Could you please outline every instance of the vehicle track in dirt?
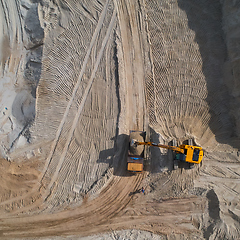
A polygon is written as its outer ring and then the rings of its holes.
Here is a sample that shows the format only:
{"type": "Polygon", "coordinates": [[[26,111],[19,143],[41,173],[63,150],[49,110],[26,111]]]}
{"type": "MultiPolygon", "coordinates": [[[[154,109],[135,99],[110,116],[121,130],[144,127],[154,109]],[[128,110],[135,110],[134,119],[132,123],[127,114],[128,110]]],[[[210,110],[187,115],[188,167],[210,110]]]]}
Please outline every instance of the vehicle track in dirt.
{"type": "MultiPolygon", "coordinates": [[[[36,236],[41,235],[40,225],[42,224],[44,230],[48,235],[54,233],[50,231],[47,233],[46,228],[50,227],[56,224],[59,225],[58,233],[62,228],[62,222],[77,224],[79,231],[86,234],[90,230],[92,225],[96,226],[106,222],[123,209],[129,202],[133,198],[130,194],[138,189],[144,175],[142,174],[121,177],[116,175],[112,177],[97,199],[90,201],[78,208],[69,211],[57,213],[55,217],[48,215],[34,215],[31,217],[22,217],[20,223],[18,217],[15,218],[16,214],[28,211],[32,209],[41,207],[41,204],[47,196],[51,187],[57,178],[57,174],[65,157],[75,127],[84,104],[84,100],[79,108],[79,111],[76,115],[65,146],[65,150],[60,157],[59,164],[56,168],[55,174],[53,174],[48,186],[45,182],[46,189],[41,193],[37,192],[38,185],[25,197],[33,198],[35,190],[37,200],[34,202],[11,213],[11,218],[5,217],[0,228],[3,229],[2,236],[6,237],[17,236],[24,236],[29,229],[33,235],[33,230],[36,226],[36,236]],[[8,229],[13,227],[16,231],[9,235],[8,229]],[[18,225],[17,229],[14,222],[18,225]],[[24,223],[21,228],[21,223],[24,223]]],[[[131,43],[135,46],[136,63],[128,67],[129,61],[133,61],[133,56],[129,46],[123,45],[124,62],[126,67],[126,76],[125,83],[127,86],[127,91],[126,93],[128,105],[128,115],[134,116],[127,125],[130,128],[144,128],[144,110],[143,66],[141,61],[142,57],[142,52],[139,39],[135,39],[135,43],[131,43]]],[[[124,43],[126,44],[127,40],[133,38],[130,31],[126,37],[125,32],[125,28],[126,24],[130,24],[132,29],[134,29],[133,33],[139,32],[136,26],[136,14],[134,19],[129,20],[129,13],[130,9],[121,11],[119,9],[126,6],[123,0],[118,7],[118,14],[122,28],[121,35],[124,43]]],[[[61,133],[64,122],[69,110],[72,99],[69,103],[61,123],[59,127],[48,158],[45,165],[41,180],[43,182],[51,162],[52,157],[55,152],[61,133]]],[[[118,169],[115,174],[126,174],[122,158],[118,169]]],[[[90,88],[94,77],[94,70],[91,79],[87,88],[86,95],[83,99],[85,99],[90,88]]],[[[134,5],[128,1],[127,6],[133,10],[134,5]]],[[[114,17],[109,26],[113,26],[114,17]]],[[[101,56],[99,54],[99,59],[96,64],[96,68],[101,56]]],[[[12,199],[13,202],[17,200],[22,198],[12,199]]],[[[104,43],[106,44],[107,37],[104,43]]],[[[124,219],[122,224],[126,221],[124,219]]]]}
{"type": "Polygon", "coordinates": [[[2,202],[1,205],[10,204],[14,202],[19,201],[23,202],[23,198],[28,199],[28,198],[35,199],[34,204],[30,204],[30,206],[24,207],[13,212],[15,213],[20,212],[27,211],[37,206],[47,198],[45,197],[49,197],[49,192],[51,192],[51,186],[55,183],[69,147],[70,142],[72,139],[74,131],[78,122],[79,117],[82,111],[96,74],[97,69],[110,34],[114,26],[116,18],[116,8],[114,11],[108,28],[97,58],[94,66],[92,72],[91,76],[81,99],[81,103],[79,104],[78,111],[73,121],[70,131],[66,131],[68,135],[64,146],[63,151],[60,156],[53,158],[53,156],[59,144],[62,149],[63,139],[65,138],[62,132],[64,126],[66,121],[69,114],[70,109],[73,104],[74,100],[76,101],[76,94],[79,88],[82,83],[82,77],[86,68],[93,46],[97,39],[100,31],[104,22],[104,19],[106,15],[109,2],[110,1],[106,1],[91,41],[88,49],[77,81],[73,90],[72,95],[65,110],[65,112],[57,130],[55,138],[52,143],[50,152],[46,161],[38,184],[26,195],[15,198],[2,202]],[[53,176],[46,176],[50,168],[53,176]],[[51,169],[52,167],[49,165],[55,165],[55,170],[51,169]],[[52,164],[52,160],[59,163],[52,164]],[[41,188],[41,193],[38,192],[41,188]],[[36,197],[38,199],[36,202],[36,197]]]}
{"type": "Polygon", "coordinates": [[[141,14],[140,7],[138,1],[115,1],[118,11],[118,15],[121,37],[122,54],[121,59],[122,63],[121,70],[122,68],[121,77],[124,79],[121,79],[126,99],[126,117],[125,115],[126,123],[126,129],[131,130],[137,130],[142,131],[146,130],[146,124],[145,120],[146,116],[145,95],[144,93],[145,89],[144,84],[145,76],[143,60],[144,58],[143,40],[142,35],[144,31],[143,26],[143,20],[141,14]]]}
{"type": "MultiPolygon", "coordinates": [[[[19,209],[19,203],[14,207],[10,214],[13,216],[20,213],[28,212],[32,210],[37,209],[44,203],[43,205],[47,205],[50,192],[51,195],[51,189],[57,178],[68,149],[74,131],[88,94],[95,76],[95,74],[110,33],[114,25],[116,14],[115,9],[114,11],[104,40],[103,38],[102,48],[100,49],[98,57],[89,82],[82,97],[82,101],[79,105],[78,111],[76,115],[66,141],[65,146],[61,155],[58,154],[58,164],[55,164],[55,171],[51,170],[51,175],[46,174],[49,169],[58,144],[62,145],[63,143],[60,138],[62,135],[62,130],[74,99],[75,95],[78,90],[84,70],[90,54],[93,43],[96,39],[97,33],[101,27],[109,1],[107,1],[97,26],[84,61],[80,75],[73,91],[72,96],[68,104],[58,129],[54,140],[51,146],[51,150],[45,164],[42,175],[37,185],[27,194],[1,203],[1,206],[14,204],[16,201],[23,205],[19,209]]],[[[144,107],[143,76],[143,66],[141,61],[142,53],[139,39],[136,39],[137,45],[135,43],[135,53],[137,61],[137,64],[133,64],[129,69],[127,66],[128,76],[126,82],[128,91],[126,95],[128,99],[135,95],[135,101],[127,100],[133,103],[128,105],[130,114],[134,117],[128,126],[132,128],[140,127],[143,128],[144,122],[144,107]],[[133,95],[132,89],[136,89],[133,95]],[[135,124],[137,118],[137,127],[135,124]],[[132,79],[130,82],[128,78],[132,79]],[[139,61],[140,63],[140,69],[139,66],[139,61]]],[[[113,176],[113,180],[114,184],[110,184],[111,187],[121,189],[119,186],[124,186],[128,185],[130,187],[125,189],[126,196],[140,184],[143,175],[138,175],[125,178],[121,178],[117,176],[113,176]],[[129,182],[133,182],[137,179],[139,180],[134,184],[129,184],[129,182]],[[116,184],[117,182],[117,186],[113,186],[116,184]]],[[[124,54],[124,60],[127,65],[128,66],[128,61],[133,57],[129,48],[123,50],[124,54]]],[[[127,23],[129,23],[129,14],[130,8],[128,11],[119,13],[122,24],[126,24],[125,14],[127,17],[127,23]]],[[[135,25],[137,20],[135,15],[133,20],[132,28],[136,33],[138,31],[135,25]]],[[[132,35],[124,36],[124,30],[121,34],[126,44],[127,39],[132,38],[132,35]]],[[[115,172],[120,173],[125,172],[124,164],[120,164],[120,169],[115,172]]],[[[133,8],[132,4],[128,2],[128,7],[133,8]]],[[[126,6],[123,1],[119,7],[126,6]]],[[[95,206],[95,210],[100,207],[101,210],[101,206],[95,206]]],[[[112,191],[110,195],[116,196],[112,191]]],[[[110,196],[106,199],[113,199],[110,196]]],[[[122,195],[119,191],[117,195],[122,195]]],[[[127,204],[123,204],[124,207],[127,204]]]]}
{"type": "MultiPolygon", "coordinates": [[[[60,213],[17,218],[3,218],[0,224],[2,237],[6,238],[19,237],[35,237],[57,235],[73,234],[77,234],[81,236],[102,232],[126,228],[135,228],[165,234],[171,233],[173,228],[176,233],[191,232],[198,232],[197,228],[191,227],[195,219],[194,216],[202,212],[206,203],[203,198],[198,198],[174,199],[161,202],[151,201],[149,202],[145,200],[143,195],[136,199],[132,206],[126,207],[133,198],[129,194],[128,189],[134,187],[136,191],[138,188],[137,183],[142,179],[135,179],[135,182],[132,181],[132,177],[128,178],[128,185],[118,184],[115,177],[114,181],[109,182],[111,187],[105,189],[99,198],[84,204],[80,207],[73,210],[65,211],[60,213]],[[181,203],[181,207],[179,207],[179,200],[181,203]],[[112,188],[117,189],[114,192],[112,188]]],[[[142,177],[140,174],[138,178],[142,177]]]]}
{"type": "MultiPolygon", "coordinates": [[[[86,198],[82,205],[66,211],[60,211],[57,213],[48,214],[48,211],[41,213],[42,210],[45,210],[51,200],[51,195],[55,191],[54,184],[57,180],[59,172],[63,163],[79,117],[84,106],[85,100],[90,90],[101,55],[109,35],[107,33],[104,41],[88,83],[82,96],[82,103],[80,102],[78,106],[78,111],[71,125],[66,125],[65,121],[71,109],[71,105],[78,90],[79,81],[78,81],[58,127],[49,155],[45,163],[42,175],[38,184],[27,194],[2,203],[3,210],[5,204],[12,205],[12,210],[9,214],[2,215],[2,221],[0,225],[2,233],[2,237],[15,237],[36,236],[66,234],[71,230],[74,234],[86,235],[111,229],[135,227],[145,229],[149,227],[152,231],[160,231],[160,229],[165,233],[170,231],[173,219],[169,217],[168,227],[164,225],[160,228],[158,223],[171,214],[179,216],[183,212],[187,212],[187,216],[184,221],[190,223],[192,213],[195,209],[192,205],[193,199],[187,199],[183,209],[179,209],[180,213],[176,213],[175,210],[171,212],[171,208],[176,202],[164,204],[156,202],[154,204],[145,202],[141,199],[142,205],[136,203],[136,206],[128,206],[136,196],[131,194],[137,191],[140,187],[144,174],[128,175],[125,169],[124,159],[125,155],[121,154],[119,161],[118,168],[102,190],[98,198],[91,200],[86,198]],[[142,225],[144,216],[149,216],[149,222],[142,225]],[[162,212],[161,209],[166,209],[169,208],[168,212],[162,212]],[[32,216],[21,215],[27,213],[32,216]],[[18,200],[19,204],[14,205],[18,200]],[[42,184],[45,188],[40,188],[42,184]],[[106,229],[106,224],[109,225],[106,229]]],[[[119,80],[120,86],[120,90],[125,98],[126,106],[126,112],[121,113],[126,120],[124,124],[127,134],[130,129],[146,130],[147,129],[145,115],[146,108],[145,106],[143,53],[143,40],[141,36],[141,29],[140,8],[137,1],[126,1],[115,2],[120,28],[121,45],[117,49],[121,48],[122,56],[117,59],[124,70],[124,78],[119,80]]],[[[112,29],[116,15],[114,10],[112,16],[112,21],[109,21],[110,25],[108,32],[112,29]]],[[[107,2],[100,18],[98,24],[102,25],[107,3],[107,2]]],[[[126,147],[124,143],[119,151],[126,151],[126,147]]],[[[96,35],[94,34],[91,41],[96,41],[96,35]]],[[[86,57],[88,57],[91,51],[89,47],[86,57]]],[[[80,76],[84,73],[84,63],[82,69],[80,76]]],[[[200,203],[202,199],[194,199],[200,203]]],[[[98,27],[94,31],[99,31],[98,27]]],[[[174,227],[178,224],[176,221],[174,227]]]]}

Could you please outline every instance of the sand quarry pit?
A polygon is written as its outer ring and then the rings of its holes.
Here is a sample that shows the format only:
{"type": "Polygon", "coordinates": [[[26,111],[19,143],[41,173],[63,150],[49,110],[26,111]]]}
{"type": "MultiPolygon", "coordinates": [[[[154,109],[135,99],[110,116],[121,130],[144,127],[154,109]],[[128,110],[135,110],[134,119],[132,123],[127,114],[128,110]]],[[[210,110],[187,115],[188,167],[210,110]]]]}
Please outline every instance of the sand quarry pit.
{"type": "Polygon", "coordinates": [[[2,28],[0,32],[0,141],[0,239],[211,239],[240,239],[240,99],[240,46],[240,3],[233,0],[127,0],[57,0],[21,0],[15,1],[1,0],[0,13],[2,28]],[[146,131],[146,139],[163,144],[168,144],[174,140],[180,145],[189,138],[204,149],[203,163],[192,169],[179,168],[173,171],[171,150],[150,147],[145,147],[145,171],[136,175],[126,172],[126,163],[130,130],[146,131]],[[138,192],[141,187],[145,187],[145,194],[138,192]]]}

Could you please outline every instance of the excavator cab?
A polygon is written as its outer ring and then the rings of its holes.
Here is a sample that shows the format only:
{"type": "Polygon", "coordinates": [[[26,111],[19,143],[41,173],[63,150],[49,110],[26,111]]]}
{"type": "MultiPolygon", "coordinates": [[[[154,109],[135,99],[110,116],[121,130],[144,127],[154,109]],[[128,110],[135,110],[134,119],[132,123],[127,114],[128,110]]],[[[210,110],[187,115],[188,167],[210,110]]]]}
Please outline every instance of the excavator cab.
{"type": "Polygon", "coordinates": [[[179,147],[180,149],[184,149],[184,153],[177,153],[176,156],[176,160],[178,160],[194,164],[198,164],[201,163],[203,156],[203,151],[201,147],[189,145],[180,145],[179,147]]]}

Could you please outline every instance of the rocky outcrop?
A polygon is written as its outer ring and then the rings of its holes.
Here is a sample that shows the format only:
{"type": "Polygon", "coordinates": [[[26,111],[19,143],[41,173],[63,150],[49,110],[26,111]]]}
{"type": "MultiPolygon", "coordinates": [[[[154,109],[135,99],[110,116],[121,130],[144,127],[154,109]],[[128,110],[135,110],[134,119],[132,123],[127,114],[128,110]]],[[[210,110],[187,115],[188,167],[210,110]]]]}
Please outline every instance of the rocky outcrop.
{"type": "Polygon", "coordinates": [[[3,23],[3,27],[0,33],[0,48],[1,58],[0,79],[1,88],[0,92],[1,96],[0,107],[0,119],[1,155],[8,158],[8,153],[12,151],[16,148],[24,145],[31,141],[31,137],[28,130],[35,117],[35,111],[36,89],[41,73],[42,48],[44,37],[44,33],[39,20],[38,9],[39,5],[38,1],[23,0],[17,1],[9,1],[1,0],[0,11],[1,22],[3,23]]]}

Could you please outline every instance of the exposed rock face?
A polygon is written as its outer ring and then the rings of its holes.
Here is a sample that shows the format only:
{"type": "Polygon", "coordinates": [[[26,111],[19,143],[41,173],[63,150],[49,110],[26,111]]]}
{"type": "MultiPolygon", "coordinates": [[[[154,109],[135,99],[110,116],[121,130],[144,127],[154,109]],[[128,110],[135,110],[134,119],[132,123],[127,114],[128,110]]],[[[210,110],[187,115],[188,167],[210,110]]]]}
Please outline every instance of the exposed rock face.
{"type": "Polygon", "coordinates": [[[0,72],[2,89],[1,87],[1,114],[0,118],[1,124],[1,155],[8,158],[8,154],[17,146],[20,136],[24,136],[21,141],[30,142],[32,137],[27,132],[35,117],[35,111],[36,89],[41,73],[42,63],[42,47],[44,35],[43,29],[41,28],[38,13],[38,9],[39,3],[34,3],[30,1],[1,1],[1,5],[0,9],[3,26],[0,36],[1,42],[1,67],[0,72]]]}

